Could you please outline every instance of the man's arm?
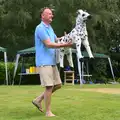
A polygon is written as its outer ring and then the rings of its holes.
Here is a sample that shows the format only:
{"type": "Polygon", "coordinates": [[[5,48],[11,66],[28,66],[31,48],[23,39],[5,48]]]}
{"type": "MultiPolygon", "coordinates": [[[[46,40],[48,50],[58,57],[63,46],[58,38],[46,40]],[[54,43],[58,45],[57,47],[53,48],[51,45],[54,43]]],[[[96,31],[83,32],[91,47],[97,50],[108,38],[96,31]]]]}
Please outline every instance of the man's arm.
{"type": "Polygon", "coordinates": [[[43,43],[49,48],[54,48],[67,47],[72,47],[73,44],[71,42],[69,43],[54,43],[49,40],[51,39],[46,39],[48,40],[43,40],[43,43]]]}

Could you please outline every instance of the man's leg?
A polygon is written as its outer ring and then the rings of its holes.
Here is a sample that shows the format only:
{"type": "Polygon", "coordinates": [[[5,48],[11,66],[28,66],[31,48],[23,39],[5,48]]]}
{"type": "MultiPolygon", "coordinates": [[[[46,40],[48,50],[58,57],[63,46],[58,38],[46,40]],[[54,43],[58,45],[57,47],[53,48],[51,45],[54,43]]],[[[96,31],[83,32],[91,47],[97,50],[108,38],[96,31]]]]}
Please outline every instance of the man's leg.
{"type": "Polygon", "coordinates": [[[59,85],[55,85],[53,88],[52,93],[61,88],[61,84],[57,84],[59,85]]]}
{"type": "Polygon", "coordinates": [[[39,96],[37,97],[32,101],[34,105],[35,103],[39,108],[38,109],[42,112],[43,112],[42,105],[42,101],[44,98],[44,92],[39,96]]]}
{"type": "MultiPolygon", "coordinates": [[[[56,85],[49,87],[51,86],[47,87],[46,87],[45,92],[44,92],[34,100],[39,106],[41,108],[42,108],[41,105],[42,100],[44,99],[45,101],[46,110],[47,114],[45,115],[50,116],[55,116],[51,113],[53,112],[48,112],[50,109],[50,104],[49,104],[51,100],[51,97],[52,93],[56,91],[56,90],[61,88],[61,82],[59,74],[57,67],[43,67],[39,68],[41,69],[41,75],[43,75],[42,78],[45,78],[43,79],[47,81],[44,81],[48,83],[48,81],[55,80],[57,80],[55,84],[56,84],[56,85]],[[47,77],[46,74],[45,75],[43,74],[46,73],[46,70],[49,75],[47,77]],[[48,99],[49,97],[50,95],[50,100],[49,98],[47,103],[47,101],[46,101],[48,96],[48,99]]],[[[51,84],[50,82],[49,84],[51,84]]],[[[48,85],[44,85],[46,86],[48,85]]]]}
{"type": "MultiPolygon", "coordinates": [[[[42,112],[43,111],[42,106],[41,104],[43,99],[44,99],[44,93],[46,92],[43,92],[40,96],[36,97],[33,101],[34,102],[41,108],[38,109],[42,112]]],[[[59,85],[55,85],[52,90],[52,93],[61,88],[61,84],[57,84],[59,85]]]]}
{"type": "Polygon", "coordinates": [[[46,116],[50,117],[51,116],[55,116],[51,111],[51,98],[53,87],[54,86],[46,86],[46,88],[44,94],[45,107],[46,111],[46,116]]]}

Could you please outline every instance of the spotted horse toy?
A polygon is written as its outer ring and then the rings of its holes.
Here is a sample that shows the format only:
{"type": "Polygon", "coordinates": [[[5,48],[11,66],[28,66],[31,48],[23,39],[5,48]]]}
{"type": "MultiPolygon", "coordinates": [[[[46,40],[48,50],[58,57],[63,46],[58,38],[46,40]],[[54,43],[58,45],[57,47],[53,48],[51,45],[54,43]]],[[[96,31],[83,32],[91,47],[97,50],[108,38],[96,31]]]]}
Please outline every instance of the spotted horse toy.
{"type": "MultiPolygon", "coordinates": [[[[94,58],[90,47],[88,39],[88,35],[86,25],[86,21],[91,18],[91,15],[85,11],[84,11],[80,9],[77,12],[76,24],[72,31],[59,39],[58,43],[66,43],[71,41],[71,42],[75,44],[77,52],[77,57],[79,60],[83,58],[81,51],[81,44],[83,44],[86,49],[87,53],[88,51],[89,58],[94,58]]],[[[57,63],[61,62],[60,63],[60,67],[62,67],[63,69],[64,65],[63,62],[65,53],[67,57],[67,61],[68,60],[70,66],[73,67],[72,53],[72,49],[70,48],[59,48],[61,49],[57,49],[58,56],[57,57],[57,63]]]]}

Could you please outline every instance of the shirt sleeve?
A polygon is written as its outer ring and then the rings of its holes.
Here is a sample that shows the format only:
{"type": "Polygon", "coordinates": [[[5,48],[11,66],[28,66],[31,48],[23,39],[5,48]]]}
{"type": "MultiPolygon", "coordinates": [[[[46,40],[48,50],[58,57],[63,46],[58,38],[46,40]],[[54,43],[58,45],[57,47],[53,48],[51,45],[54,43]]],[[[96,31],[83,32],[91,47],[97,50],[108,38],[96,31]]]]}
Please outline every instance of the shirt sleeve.
{"type": "Polygon", "coordinates": [[[42,42],[43,41],[49,39],[49,37],[46,31],[44,30],[46,29],[40,28],[38,30],[38,36],[42,42]]]}
{"type": "Polygon", "coordinates": [[[56,41],[57,37],[56,34],[54,34],[54,38],[56,41]]]}

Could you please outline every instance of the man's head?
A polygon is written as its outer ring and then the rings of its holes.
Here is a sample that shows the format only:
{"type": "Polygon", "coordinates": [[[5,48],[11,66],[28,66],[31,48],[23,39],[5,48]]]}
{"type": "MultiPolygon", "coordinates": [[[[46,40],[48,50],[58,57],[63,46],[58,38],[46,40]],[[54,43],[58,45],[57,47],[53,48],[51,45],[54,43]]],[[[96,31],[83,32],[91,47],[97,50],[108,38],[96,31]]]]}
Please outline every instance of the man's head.
{"type": "Polygon", "coordinates": [[[41,10],[41,17],[42,21],[46,23],[46,24],[50,24],[52,22],[53,14],[52,9],[51,9],[47,7],[43,8],[41,10]]]}

